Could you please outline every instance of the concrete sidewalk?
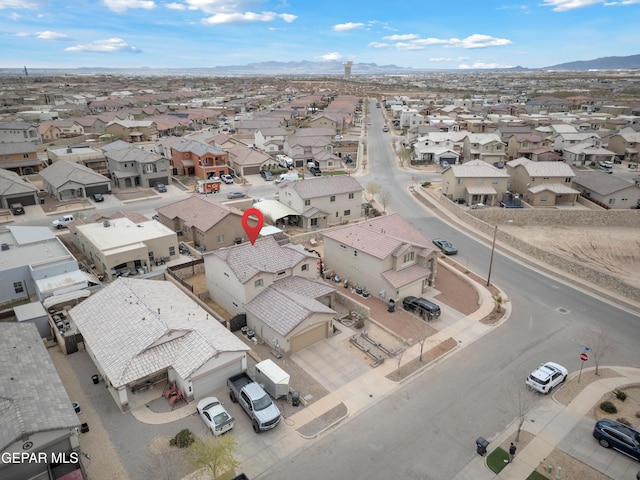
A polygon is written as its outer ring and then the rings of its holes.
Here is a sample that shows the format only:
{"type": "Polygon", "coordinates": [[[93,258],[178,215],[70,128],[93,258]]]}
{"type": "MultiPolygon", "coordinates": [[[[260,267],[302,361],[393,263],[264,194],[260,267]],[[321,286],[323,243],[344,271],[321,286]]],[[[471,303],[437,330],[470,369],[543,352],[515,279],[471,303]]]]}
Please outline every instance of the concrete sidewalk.
{"type": "MultiPolygon", "coordinates": [[[[535,418],[535,422],[526,422],[523,427],[523,431],[527,431],[535,436],[523,449],[518,451],[513,461],[498,474],[493,473],[486,465],[486,457],[476,456],[453,480],[525,480],[591,410],[596,402],[607,392],[632,384],[640,384],[640,369],[628,367],[601,367],[616,371],[620,376],[600,379],[588,385],[566,406],[557,402],[551,397],[543,398],[539,405],[528,414],[528,418],[535,418]]],[[[516,432],[517,426],[516,421],[492,442],[486,453],[491,452],[516,432]]]]}

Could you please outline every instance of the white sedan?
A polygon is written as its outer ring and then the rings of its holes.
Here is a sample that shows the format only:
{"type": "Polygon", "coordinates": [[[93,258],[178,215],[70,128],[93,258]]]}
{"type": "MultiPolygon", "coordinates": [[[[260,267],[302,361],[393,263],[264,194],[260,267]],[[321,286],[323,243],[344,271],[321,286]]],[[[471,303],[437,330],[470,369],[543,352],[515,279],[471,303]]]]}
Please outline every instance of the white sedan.
{"type": "Polygon", "coordinates": [[[197,410],[203,420],[211,430],[214,436],[218,436],[232,429],[234,425],[234,418],[230,416],[219,400],[215,397],[206,397],[198,402],[197,406],[197,410]]]}

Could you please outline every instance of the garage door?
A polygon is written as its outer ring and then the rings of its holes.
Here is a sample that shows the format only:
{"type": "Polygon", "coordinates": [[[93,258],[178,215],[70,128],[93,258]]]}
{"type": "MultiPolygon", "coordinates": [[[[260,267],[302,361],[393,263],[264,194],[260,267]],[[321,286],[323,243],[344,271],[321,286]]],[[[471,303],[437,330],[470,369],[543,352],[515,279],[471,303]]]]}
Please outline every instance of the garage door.
{"type": "Polygon", "coordinates": [[[7,205],[10,205],[14,203],[20,203],[24,206],[35,205],[36,203],[36,197],[35,193],[30,195],[23,195],[23,196],[7,198],[7,205]]]}
{"type": "Polygon", "coordinates": [[[259,174],[260,170],[260,166],[257,166],[253,167],[244,167],[243,169],[243,173],[245,176],[259,174]]]}
{"type": "Polygon", "coordinates": [[[327,338],[328,322],[324,322],[312,329],[291,338],[290,345],[291,353],[298,352],[318,342],[327,338]]]}
{"type": "Polygon", "coordinates": [[[158,184],[161,183],[165,185],[169,185],[169,178],[167,177],[162,177],[158,178],[150,179],[148,181],[150,187],[154,187],[158,184]]]}
{"type": "Polygon", "coordinates": [[[105,194],[109,193],[109,187],[106,183],[102,185],[97,185],[85,188],[86,194],[88,196],[98,193],[101,194],[105,194]]]}
{"type": "Polygon", "coordinates": [[[225,365],[223,365],[200,376],[192,379],[195,401],[205,397],[210,394],[215,390],[225,386],[228,378],[238,373],[242,372],[242,359],[237,359],[225,365]]]}

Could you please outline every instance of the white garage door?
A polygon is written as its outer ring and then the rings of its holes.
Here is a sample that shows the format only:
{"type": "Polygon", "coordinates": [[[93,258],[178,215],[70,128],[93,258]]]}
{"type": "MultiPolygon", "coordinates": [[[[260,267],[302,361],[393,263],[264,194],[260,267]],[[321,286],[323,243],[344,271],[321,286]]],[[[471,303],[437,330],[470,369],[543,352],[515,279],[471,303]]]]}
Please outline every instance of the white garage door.
{"type": "Polygon", "coordinates": [[[198,400],[205,397],[213,392],[213,391],[226,385],[226,382],[229,377],[242,372],[242,362],[240,358],[206,373],[192,380],[194,392],[193,392],[195,400],[198,400]]]}

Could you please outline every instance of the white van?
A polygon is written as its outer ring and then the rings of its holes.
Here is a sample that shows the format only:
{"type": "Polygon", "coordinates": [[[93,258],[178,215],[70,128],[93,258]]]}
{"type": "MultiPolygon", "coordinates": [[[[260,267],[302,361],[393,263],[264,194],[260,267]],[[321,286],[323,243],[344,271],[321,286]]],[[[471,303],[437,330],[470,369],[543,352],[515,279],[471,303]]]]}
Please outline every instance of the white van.
{"type": "Polygon", "coordinates": [[[276,179],[275,183],[278,184],[284,181],[295,181],[299,179],[298,174],[296,173],[290,173],[286,174],[282,174],[276,179]]]}

